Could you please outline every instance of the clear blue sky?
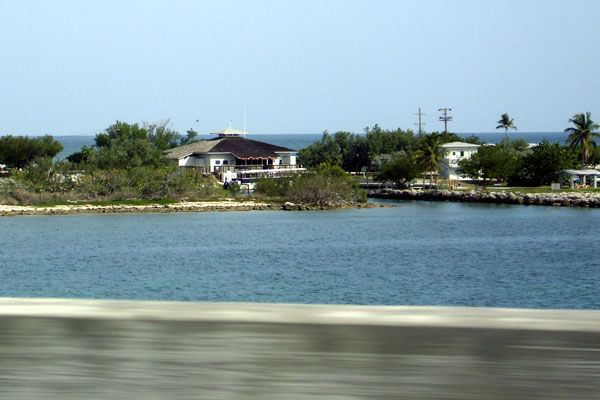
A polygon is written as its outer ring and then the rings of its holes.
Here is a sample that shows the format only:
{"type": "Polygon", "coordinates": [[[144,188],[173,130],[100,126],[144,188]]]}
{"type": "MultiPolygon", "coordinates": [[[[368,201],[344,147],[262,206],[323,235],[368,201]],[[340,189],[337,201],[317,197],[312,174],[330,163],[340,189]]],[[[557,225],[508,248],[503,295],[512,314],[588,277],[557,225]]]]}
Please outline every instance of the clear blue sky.
{"type": "Polygon", "coordinates": [[[437,108],[453,107],[450,130],[464,133],[493,131],[501,113],[508,112],[522,131],[559,131],[569,126],[568,119],[577,112],[591,111],[596,120],[600,120],[600,4],[599,0],[491,1],[251,1],[82,1],[26,1],[0,0],[0,134],[91,134],[102,130],[118,119],[129,122],[152,122],[170,118],[172,127],[182,132],[191,127],[203,133],[227,126],[231,119],[234,126],[242,127],[244,101],[247,105],[247,129],[257,133],[313,133],[342,130],[357,132],[376,123],[386,128],[414,128],[418,106],[425,112],[426,131],[442,130],[437,108]]]}

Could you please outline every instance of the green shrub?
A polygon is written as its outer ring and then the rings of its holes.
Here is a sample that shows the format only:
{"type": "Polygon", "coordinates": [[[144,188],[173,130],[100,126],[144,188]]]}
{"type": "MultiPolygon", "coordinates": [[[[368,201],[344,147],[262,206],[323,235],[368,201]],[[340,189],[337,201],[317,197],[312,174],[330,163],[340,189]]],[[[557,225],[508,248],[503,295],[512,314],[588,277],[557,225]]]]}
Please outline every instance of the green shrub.
{"type": "Polygon", "coordinates": [[[53,193],[70,191],[75,187],[76,183],[71,173],[69,172],[67,163],[55,163],[49,158],[38,158],[21,170],[14,172],[13,176],[14,180],[20,184],[20,186],[28,190],[39,193],[46,192],[53,193]]]}
{"type": "Polygon", "coordinates": [[[341,167],[323,164],[313,170],[296,176],[291,182],[286,194],[286,198],[294,203],[307,204],[322,206],[337,206],[350,203],[362,202],[366,202],[366,191],[360,189],[356,178],[346,173],[341,167]]]}
{"type": "Polygon", "coordinates": [[[266,195],[266,196],[276,198],[282,198],[286,197],[286,196],[291,184],[292,178],[287,177],[275,178],[266,178],[265,177],[257,179],[255,186],[255,193],[266,195]]]}

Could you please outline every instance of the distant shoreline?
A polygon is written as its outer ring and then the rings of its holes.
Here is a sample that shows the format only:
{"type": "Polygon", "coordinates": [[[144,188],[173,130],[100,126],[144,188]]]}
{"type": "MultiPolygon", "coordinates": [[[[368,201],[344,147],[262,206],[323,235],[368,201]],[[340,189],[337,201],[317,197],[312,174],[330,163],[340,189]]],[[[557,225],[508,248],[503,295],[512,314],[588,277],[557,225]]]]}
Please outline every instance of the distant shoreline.
{"type": "Polygon", "coordinates": [[[577,207],[600,208],[600,193],[580,192],[534,193],[508,192],[453,191],[445,190],[433,191],[400,190],[392,189],[382,189],[368,192],[368,197],[382,199],[460,202],[470,202],[500,204],[531,205],[546,206],[577,207]]]}
{"type": "MultiPolygon", "coordinates": [[[[182,202],[166,204],[146,204],[142,205],[122,204],[103,205],[83,204],[44,206],[0,205],[0,217],[46,215],[97,214],[138,213],[206,212],[237,211],[301,211],[332,210],[348,208],[362,208],[385,207],[385,205],[364,203],[337,205],[304,205],[287,202],[283,203],[229,200],[215,201],[182,202]]],[[[426,191],[383,189],[370,191],[367,197],[378,199],[433,201],[468,202],[525,205],[600,208],[600,193],[577,192],[541,193],[498,192],[457,191],[426,191]]]]}

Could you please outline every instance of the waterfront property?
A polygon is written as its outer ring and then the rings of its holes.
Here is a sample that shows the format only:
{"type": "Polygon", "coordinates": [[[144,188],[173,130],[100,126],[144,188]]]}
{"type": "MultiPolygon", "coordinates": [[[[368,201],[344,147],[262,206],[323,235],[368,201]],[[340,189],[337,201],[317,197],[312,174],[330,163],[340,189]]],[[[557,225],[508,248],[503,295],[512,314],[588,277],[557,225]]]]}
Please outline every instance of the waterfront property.
{"type": "Polygon", "coordinates": [[[475,144],[462,142],[451,142],[441,145],[444,151],[443,161],[440,164],[442,178],[448,180],[465,180],[469,178],[459,174],[457,170],[459,161],[471,158],[473,154],[477,153],[479,146],[475,144]]]}
{"type": "Polygon", "coordinates": [[[166,156],[181,167],[190,167],[202,169],[207,174],[213,174],[224,183],[239,180],[249,180],[261,176],[277,177],[305,170],[297,164],[297,151],[292,149],[246,138],[246,132],[229,128],[211,133],[218,136],[212,139],[200,141],[176,148],[170,149],[165,152],[166,156]]]}

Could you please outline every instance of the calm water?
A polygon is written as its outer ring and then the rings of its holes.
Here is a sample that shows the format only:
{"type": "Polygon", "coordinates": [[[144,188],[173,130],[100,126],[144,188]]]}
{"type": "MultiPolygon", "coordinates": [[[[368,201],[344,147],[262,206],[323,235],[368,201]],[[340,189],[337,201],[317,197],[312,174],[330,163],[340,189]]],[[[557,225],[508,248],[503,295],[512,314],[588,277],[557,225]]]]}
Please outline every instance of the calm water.
{"type": "MultiPolygon", "coordinates": [[[[322,134],[249,134],[247,138],[266,142],[298,150],[304,148],[321,139],[322,134]]],[[[94,139],[96,137],[89,135],[74,135],[72,136],[56,136],[57,140],[61,141],[64,147],[63,151],[58,156],[58,158],[65,158],[69,155],[80,150],[85,145],[91,146],[95,144],[94,139]]],[[[538,143],[545,139],[551,142],[557,142],[564,143],[567,136],[564,132],[510,132],[508,136],[512,139],[523,139],[530,143],[538,143]]],[[[474,133],[487,143],[499,143],[504,137],[504,132],[496,131],[498,132],[474,133]]],[[[460,133],[459,135],[466,137],[473,133],[460,133]]],[[[203,139],[208,139],[210,136],[202,136],[203,139]]]]}
{"type": "Polygon", "coordinates": [[[421,305],[445,305],[600,309],[600,264],[597,257],[600,210],[449,203],[403,202],[392,208],[319,212],[242,212],[117,215],[31,216],[0,218],[0,296],[178,300],[421,305]]]}

